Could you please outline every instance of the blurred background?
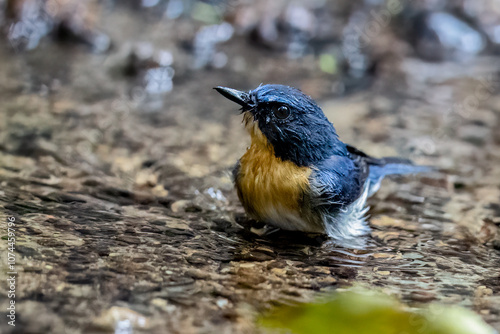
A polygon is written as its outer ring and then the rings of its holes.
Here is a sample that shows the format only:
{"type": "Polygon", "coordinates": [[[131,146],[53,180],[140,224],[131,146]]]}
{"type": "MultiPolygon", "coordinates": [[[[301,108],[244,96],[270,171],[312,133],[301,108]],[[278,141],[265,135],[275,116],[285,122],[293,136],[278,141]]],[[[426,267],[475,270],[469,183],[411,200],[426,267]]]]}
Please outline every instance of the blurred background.
{"type": "Polygon", "coordinates": [[[0,207],[18,220],[18,325],[15,329],[1,323],[2,332],[158,332],[256,332],[255,315],[285,301],[309,301],[319,292],[358,282],[381,287],[408,303],[440,302],[470,308],[498,330],[500,306],[500,203],[500,3],[495,0],[472,1],[408,0],[217,1],[171,0],[0,0],[0,207]],[[321,239],[284,235],[271,240],[251,235],[245,227],[246,218],[233,190],[228,171],[249,145],[237,107],[211,89],[220,85],[248,91],[265,82],[296,86],[317,100],[343,140],[374,156],[397,155],[440,168],[439,174],[384,181],[381,191],[370,201],[373,245],[364,250],[347,250],[325,245],[321,239]]]}

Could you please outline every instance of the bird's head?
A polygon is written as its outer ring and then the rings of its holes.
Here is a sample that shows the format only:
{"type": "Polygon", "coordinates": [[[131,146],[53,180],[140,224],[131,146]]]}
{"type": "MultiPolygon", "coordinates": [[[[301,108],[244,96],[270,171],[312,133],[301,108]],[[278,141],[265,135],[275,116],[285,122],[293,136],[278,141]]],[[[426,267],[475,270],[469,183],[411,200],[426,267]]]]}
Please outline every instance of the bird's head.
{"type": "Polygon", "coordinates": [[[346,154],[345,145],[339,140],[334,128],[314,100],[297,89],[292,87],[281,85],[261,85],[256,89],[246,92],[224,87],[215,87],[217,91],[228,99],[241,105],[241,110],[244,115],[245,125],[251,136],[253,141],[264,141],[273,148],[275,155],[283,160],[291,161],[300,166],[310,166],[335,154],[346,154]]]}

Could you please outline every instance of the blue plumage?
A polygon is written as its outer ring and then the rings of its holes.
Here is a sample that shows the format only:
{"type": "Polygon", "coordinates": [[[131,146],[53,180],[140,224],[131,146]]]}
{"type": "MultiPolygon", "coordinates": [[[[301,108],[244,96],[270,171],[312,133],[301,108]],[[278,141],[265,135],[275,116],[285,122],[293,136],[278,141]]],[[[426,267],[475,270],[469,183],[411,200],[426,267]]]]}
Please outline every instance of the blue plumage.
{"type": "Polygon", "coordinates": [[[313,166],[313,172],[310,178],[312,183],[316,184],[316,187],[322,188],[317,197],[312,198],[312,202],[319,207],[323,206],[332,211],[336,207],[340,208],[346,204],[354,202],[360,195],[367,177],[367,170],[366,165],[358,163],[349,156],[342,156],[334,155],[314,165],[313,166]]]}

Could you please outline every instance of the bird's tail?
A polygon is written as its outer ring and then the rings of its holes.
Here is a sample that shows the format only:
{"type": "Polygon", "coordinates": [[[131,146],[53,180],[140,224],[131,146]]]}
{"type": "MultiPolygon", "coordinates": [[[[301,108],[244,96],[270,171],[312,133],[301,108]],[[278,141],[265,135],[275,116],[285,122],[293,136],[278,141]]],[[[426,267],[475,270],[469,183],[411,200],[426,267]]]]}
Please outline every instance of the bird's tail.
{"type": "Polygon", "coordinates": [[[374,159],[371,161],[367,161],[369,166],[369,178],[370,184],[369,195],[371,195],[377,191],[383,178],[389,175],[402,175],[424,173],[433,171],[433,168],[429,166],[415,165],[411,160],[395,157],[388,157],[380,159],[374,159]]]}
{"type": "Polygon", "coordinates": [[[427,166],[415,165],[411,160],[397,157],[374,158],[352,146],[347,144],[346,147],[349,153],[354,157],[361,159],[367,163],[369,167],[369,174],[368,178],[369,184],[368,196],[370,196],[377,191],[383,178],[388,175],[399,175],[423,173],[434,171],[434,167],[427,166]]]}
{"type": "Polygon", "coordinates": [[[377,159],[377,163],[368,162],[370,169],[370,179],[373,175],[374,178],[397,174],[414,174],[421,173],[430,172],[434,169],[429,166],[416,165],[410,160],[401,158],[393,157],[385,157],[387,158],[377,159]]]}

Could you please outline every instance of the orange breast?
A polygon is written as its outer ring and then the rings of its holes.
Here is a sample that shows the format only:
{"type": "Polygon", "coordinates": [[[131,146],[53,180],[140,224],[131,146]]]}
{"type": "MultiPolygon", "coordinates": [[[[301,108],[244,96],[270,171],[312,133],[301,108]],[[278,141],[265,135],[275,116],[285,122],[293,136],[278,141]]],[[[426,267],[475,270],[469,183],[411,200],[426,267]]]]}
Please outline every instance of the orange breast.
{"type": "Polygon", "coordinates": [[[308,190],[308,179],[311,173],[311,169],[307,167],[300,167],[291,162],[275,157],[273,148],[259,129],[255,123],[246,124],[252,138],[252,143],[250,147],[240,160],[240,166],[236,181],[236,185],[240,199],[248,214],[255,219],[273,224],[279,227],[292,230],[299,229],[290,225],[299,225],[308,224],[303,220],[301,211],[303,204],[303,199],[308,190]]]}

